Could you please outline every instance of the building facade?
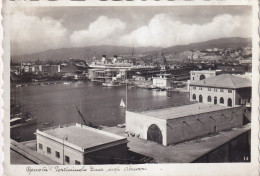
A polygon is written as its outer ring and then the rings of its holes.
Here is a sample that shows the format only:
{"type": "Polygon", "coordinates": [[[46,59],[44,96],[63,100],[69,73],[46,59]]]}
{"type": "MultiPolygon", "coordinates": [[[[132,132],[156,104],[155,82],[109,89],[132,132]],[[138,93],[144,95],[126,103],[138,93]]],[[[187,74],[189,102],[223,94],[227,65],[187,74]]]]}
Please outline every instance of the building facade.
{"type": "Polygon", "coordinates": [[[216,133],[220,131],[227,130],[236,127],[241,127],[243,124],[243,116],[244,108],[243,106],[233,107],[227,107],[221,106],[209,105],[201,103],[194,104],[176,107],[166,108],[154,110],[139,112],[134,112],[126,111],[126,132],[131,135],[139,138],[155,142],[161,144],[165,146],[182,142],[203,136],[216,133]]]}
{"type": "Polygon", "coordinates": [[[197,101],[201,103],[212,104],[224,106],[234,107],[238,105],[243,105],[250,104],[251,102],[251,79],[247,77],[244,77],[227,74],[224,74],[217,76],[195,82],[190,83],[190,101],[197,101]]]}
{"type": "Polygon", "coordinates": [[[37,151],[42,154],[61,164],[81,165],[82,164],[103,164],[122,163],[126,163],[127,157],[127,142],[126,138],[116,135],[100,130],[89,127],[79,124],[69,124],[36,131],[37,151]]]}
{"type": "Polygon", "coordinates": [[[168,77],[170,74],[160,74],[159,77],[153,77],[153,86],[160,88],[163,88],[172,87],[173,82],[174,82],[172,78],[168,77]]]}
{"type": "Polygon", "coordinates": [[[193,82],[205,79],[211,77],[216,76],[221,73],[219,72],[221,71],[215,70],[202,70],[198,71],[191,71],[190,74],[190,82],[193,82]]]}

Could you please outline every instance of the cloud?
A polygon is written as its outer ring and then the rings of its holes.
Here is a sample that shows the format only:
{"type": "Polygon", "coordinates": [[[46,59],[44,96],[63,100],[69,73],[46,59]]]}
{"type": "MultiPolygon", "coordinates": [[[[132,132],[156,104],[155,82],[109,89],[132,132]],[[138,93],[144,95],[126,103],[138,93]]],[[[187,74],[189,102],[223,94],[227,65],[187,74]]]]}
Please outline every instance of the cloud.
{"type": "Polygon", "coordinates": [[[122,32],[125,28],[125,23],[124,23],[118,19],[109,18],[105,16],[100,16],[98,19],[89,25],[88,29],[84,30],[82,30],[74,31],[70,37],[70,39],[73,45],[76,46],[82,46],[91,44],[93,42],[97,44],[100,42],[103,43],[108,40],[109,37],[118,33],[118,32],[122,32]]]}
{"type": "Polygon", "coordinates": [[[123,45],[130,45],[133,43],[137,46],[159,46],[164,47],[183,44],[187,44],[195,42],[199,42],[208,40],[213,39],[225,37],[251,37],[250,26],[250,20],[247,18],[239,16],[232,16],[228,14],[224,14],[216,16],[209,22],[201,25],[197,24],[186,24],[180,21],[176,21],[170,16],[166,14],[157,14],[150,20],[147,26],[143,26],[131,32],[130,34],[122,36],[120,39],[120,43],[123,45]]]}
{"type": "Polygon", "coordinates": [[[45,17],[41,18],[36,16],[29,16],[22,12],[14,12],[11,16],[11,46],[12,53],[17,54],[29,53],[41,51],[49,49],[60,48],[66,46],[66,37],[67,31],[62,24],[62,22],[49,17],[45,17]]]}

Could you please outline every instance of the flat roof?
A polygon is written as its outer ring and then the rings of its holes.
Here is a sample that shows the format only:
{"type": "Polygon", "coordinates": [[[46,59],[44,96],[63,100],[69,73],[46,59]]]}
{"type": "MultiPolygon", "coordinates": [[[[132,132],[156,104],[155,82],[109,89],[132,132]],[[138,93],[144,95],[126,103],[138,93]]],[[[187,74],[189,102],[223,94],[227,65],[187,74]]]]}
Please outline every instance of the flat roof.
{"type": "Polygon", "coordinates": [[[141,114],[167,120],[168,119],[173,119],[181,117],[199,114],[204,113],[221,110],[228,109],[232,107],[220,106],[201,103],[196,103],[194,104],[186,105],[182,106],[166,108],[153,110],[145,111],[139,113],[141,114]]]}
{"type": "Polygon", "coordinates": [[[126,141],[126,138],[113,134],[100,130],[85,126],[86,125],[76,124],[72,124],[68,125],[60,126],[41,130],[40,131],[52,137],[58,138],[59,140],[63,141],[64,136],[68,136],[66,141],[65,139],[65,144],[69,143],[79,147],[82,149],[85,149],[114,142],[125,139],[126,141]]]}
{"type": "Polygon", "coordinates": [[[221,71],[219,70],[195,70],[190,72],[197,73],[213,73],[221,71]]]}

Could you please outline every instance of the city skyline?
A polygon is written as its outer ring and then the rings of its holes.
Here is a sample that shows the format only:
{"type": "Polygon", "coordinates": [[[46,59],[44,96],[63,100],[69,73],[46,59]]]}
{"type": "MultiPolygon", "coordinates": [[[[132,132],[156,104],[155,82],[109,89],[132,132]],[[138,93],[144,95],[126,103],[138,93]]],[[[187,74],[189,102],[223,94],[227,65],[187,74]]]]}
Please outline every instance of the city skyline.
{"type": "Polygon", "coordinates": [[[58,9],[45,7],[37,8],[13,8],[11,15],[11,55],[28,54],[46,50],[67,47],[81,47],[97,45],[114,45],[144,47],[146,46],[163,47],[186,44],[205,41],[212,39],[228,37],[251,37],[251,29],[245,25],[251,23],[251,8],[236,6],[217,7],[213,8],[208,6],[200,6],[196,7],[169,7],[165,8],[157,7],[130,7],[79,7],[69,8],[63,7],[58,9]],[[20,28],[24,29],[22,34],[20,28]]]}

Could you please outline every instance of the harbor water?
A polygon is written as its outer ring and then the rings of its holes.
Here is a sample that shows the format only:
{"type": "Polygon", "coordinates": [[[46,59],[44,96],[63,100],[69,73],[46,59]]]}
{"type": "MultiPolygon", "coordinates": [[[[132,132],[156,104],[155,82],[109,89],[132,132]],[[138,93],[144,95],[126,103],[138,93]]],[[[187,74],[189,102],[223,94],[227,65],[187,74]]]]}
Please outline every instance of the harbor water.
{"type": "Polygon", "coordinates": [[[36,139],[34,134],[37,128],[38,129],[70,123],[78,123],[85,124],[80,117],[76,107],[80,110],[86,120],[98,125],[113,126],[118,124],[125,123],[125,109],[119,106],[122,99],[127,105],[127,109],[133,111],[144,111],[144,110],[167,107],[180,105],[189,102],[189,97],[188,93],[176,93],[178,92],[167,93],[166,91],[150,90],[138,88],[124,87],[103,87],[99,84],[91,82],[62,82],[55,84],[43,84],[35,86],[15,87],[11,87],[13,99],[15,99],[16,103],[20,105],[23,112],[29,112],[33,117],[37,116],[37,123],[30,125],[11,129],[11,138],[16,140],[23,141],[36,139]],[[126,89],[127,91],[127,104],[126,101],[126,89]]]}

